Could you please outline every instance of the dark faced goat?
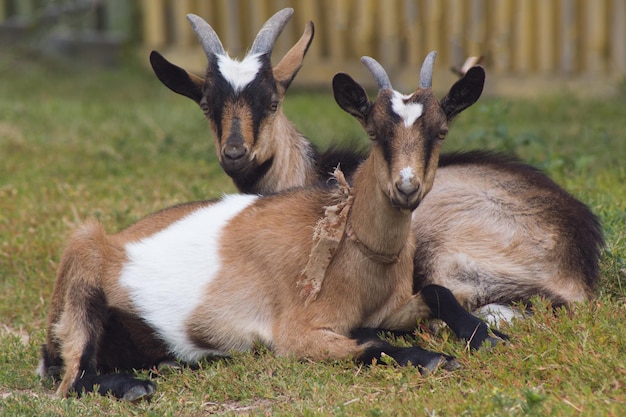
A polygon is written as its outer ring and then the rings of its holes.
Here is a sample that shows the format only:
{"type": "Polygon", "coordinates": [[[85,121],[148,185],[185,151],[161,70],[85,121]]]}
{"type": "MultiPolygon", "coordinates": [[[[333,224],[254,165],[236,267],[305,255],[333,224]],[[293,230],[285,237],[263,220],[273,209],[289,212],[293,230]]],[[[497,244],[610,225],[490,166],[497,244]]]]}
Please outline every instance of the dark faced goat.
{"type": "MultiPolygon", "coordinates": [[[[132,400],[153,394],[154,384],[114,370],[143,369],[173,358],[190,364],[208,355],[225,355],[234,350],[244,351],[261,342],[279,355],[320,360],[353,358],[366,364],[386,353],[400,365],[414,364],[427,372],[438,367],[455,368],[454,358],[417,347],[394,347],[367,328],[382,328],[409,331],[415,328],[417,319],[435,316],[445,319],[458,336],[478,348],[483,342],[494,343],[485,324],[462,309],[445,309],[445,316],[439,315],[440,305],[455,299],[445,288],[432,285],[415,294],[413,288],[414,241],[410,228],[412,213],[432,187],[442,142],[452,118],[479,98],[484,77],[479,67],[469,73],[439,102],[430,88],[434,55],[430,54],[422,69],[420,87],[411,95],[401,95],[384,82],[372,103],[363,88],[346,74],[337,74],[332,82],[338,104],[359,120],[372,139],[371,153],[354,174],[352,186],[332,184],[296,188],[269,196],[231,195],[215,201],[182,204],[151,214],[118,234],[108,235],[96,221],[83,225],[71,236],[60,263],[49,316],[48,335],[40,368],[42,375],[62,374],[57,393],[92,391],[132,400]],[[314,232],[330,207],[344,204],[345,228],[324,271],[323,283],[313,298],[304,297],[300,283],[314,245],[314,232]]],[[[374,60],[363,60],[379,81],[387,75],[374,60]]]]}
{"type": "MultiPolygon", "coordinates": [[[[600,225],[590,210],[538,170],[510,156],[484,151],[442,154],[433,190],[413,216],[412,228],[416,244],[414,287],[416,291],[429,284],[438,284],[449,288],[466,308],[473,310],[485,306],[494,311],[494,304],[507,305],[517,302],[528,302],[532,296],[542,295],[556,306],[587,300],[592,296],[598,279],[598,264],[603,241],[600,225]]],[[[289,134],[267,136],[261,142],[265,150],[263,161],[285,161],[263,172],[256,170],[257,182],[252,188],[246,176],[226,169],[241,192],[268,193],[280,191],[290,186],[299,186],[313,183],[331,171],[328,165],[321,162],[303,137],[291,130],[289,134]]],[[[217,113],[221,103],[213,86],[228,86],[224,75],[215,69],[217,36],[211,27],[199,18],[194,17],[194,29],[204,48],[209,61],[206,80],[192,82],[186,71],[171,65],[153,66],[159,76],[170,88],[201,103],[216,103],[217,107],[207,106],[217,113]]],[[[269,69],[255,74],[256,85],[267,89],[262,94],[256,89],[254,96],[261,104],[263,97],[272,96],[281,82],[275,81],[269,69]]],[[[360,155],[334,155],[347,175],[360,155]]],[[[298,69],[304,50],[296,45],[292,50],[298,50],[298,69]]],[[[461,74],[483,71],[463,66],[461,74]]],[[[211,116],[209,111],[209,118],[214,126],[224,119],[211,116]]],[[[241,92],[253,103],[257,102],[245,89],[241,92]]],[[[284,91],[279,89],[281,101],[284,91]]],[[[216,139],[224,136],[217,132],[216,139]]]]}
{"type": "Polygon", "coordinates": [[[311,142],[301,135],[283,113],[282,104],[286,91],[300,68],[314,34],[313,22],[306,23],[304,34],[273,69],[271,65],[271,54],[276,40],[293,14],[293,9],[286,8],[273,15],[262,27],[247,55],[239,62],[228,55],[215,31],[202,18],[191,14],[187,16],[209,59],[204,80],[169,62],[156,51],[151,52],[150,61],[155,74],[168,88],[193,100],[200,106],[210,124],[220,165],[242,193],[266,194],[296,186],[310,185],[327,176],[330,169],[340,161],[344,170],[348,169],[352,172],[363,156],[338,149],[319,154],[311,142]]]}

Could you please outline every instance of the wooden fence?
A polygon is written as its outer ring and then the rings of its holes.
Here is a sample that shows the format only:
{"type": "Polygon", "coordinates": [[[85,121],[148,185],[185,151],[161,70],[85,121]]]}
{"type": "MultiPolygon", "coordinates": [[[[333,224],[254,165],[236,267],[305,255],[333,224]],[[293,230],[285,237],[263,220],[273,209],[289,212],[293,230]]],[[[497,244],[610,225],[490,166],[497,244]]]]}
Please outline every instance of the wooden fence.
{"type": "Polygon", "coordinates": [[[281,36],[274,51],[274,57],[280,57],[299,37],[307,20],[312,20],[316,27],[316,34],[303,68],[296,81],[299,86],[328,85],[333,73],[339,71],[354,73],[365,81],[367,77],[357,59],[363,55],[373,56],[386,67],[395,85],[414,87],[420,62],[429,50],[439,51],[435,84],[446,85],[449,79],[440,80],[442,71],[451,79],[454,75],[446,69],[461,64],[466,55],[485,55],[490,90],[503,93],[516,92],[521,93],[570,85],[574,88],[594,88],[614,85],[626,76],[626,0],[295,0],[142,0],[140,4],[143,21],[143,37],[146,48],[157,49],[175,62],[201,73],[206,65],[204,56],[184,16],[189,12],[201,15],[213,26],[232,56],[242,56],[263,23],[271,14],[283,7],[294,7],[294,17],[281,36]]]}
{"type": "MultiPolygon", "coordinates": [[[[265,20],[280,8],[294,7],[295,14],[279,39],[274,50],[274,59],[278,59],[296,42],[308,20],[315,22],[316,33],[304,65],[293,86],[328,86],[332,75],[339,71],[348,72],[366,84],[370,79],[358,59],[363,55],[373,56],[385,66],[398,89],[408,90],[415,86],[420,63],[429,50],[439,51],[434,86],[448,86],[455,76],[447,69],[461,64],[467,55],[483,55],[488,75],[488,89],[497,93],[528,93],[567,88],[605,92],[615,88],[626,76],[626,0],[214,0],[0,0],[0,39],[4,29],[14,27],[13,23],[29,20],[65,26],[82,33],[92,31],[107,39],[110,34],[122,35],[118,39],[133,39],[140,42],[141,57],[147,64],[147,51],[157,49],[173,62],[200,74],[206,66],[205,57],[185,17],[187,13],[198,13],[213,26],[232,56],[242,57],[265,20]]],[[[22,33],[33,33],[26,24],[22,33]]]]}
{"type": "Polygon", "coordinates": [[[121,61],[121,53],[124,47],[133,37],[133,27],[138,26],[132,22],[134,15],[133,10],[138,10],[138,2],[123,0],[0,0],[0,55],[3,47],[18,46],[31,48],[44,55],[72,59],[90,65],[118,65],[121,61]]]}

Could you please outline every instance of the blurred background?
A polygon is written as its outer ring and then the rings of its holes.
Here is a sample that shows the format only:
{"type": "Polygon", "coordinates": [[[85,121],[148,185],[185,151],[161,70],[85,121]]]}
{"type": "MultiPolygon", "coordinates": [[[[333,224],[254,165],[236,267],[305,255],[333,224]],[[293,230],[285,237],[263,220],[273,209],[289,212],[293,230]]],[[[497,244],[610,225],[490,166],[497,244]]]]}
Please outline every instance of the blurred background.
{"type": "Polygon", "coordinates": [[[626,0],[266,0],[0,0],[0,45],[35,50],[39,53],[101,66],[123,65],[130,55],[148,66],[147,54],[154,48],[175,63],[201,75],[206,65],[206,59],[185,17],[188,12],[198,14],[211,24],[232,56],[242,57],[266,19],[281,8],[294,7],[295,15],[279,38],[274,51],[275,59],[280,58],[301,36],[306,21],[313,20],[316,28],[315,37],[294,88],[326,88],[335,71],[346,71],[367,84],[369,78],[359,62],[360,55],[369,55],[379,60],[388,71],[396,89],[408,91],[414,88],[422,59],[431,50],[439,51],[435,85],[448,86],[456,75],[449,68],[460,68],[467,56],[483,57],[482,63],[488,70],[487,93],[501,95],[532,95],[569,90],[579,93],[597,95],[610,94],[623,86],[626,75],[626,0]]]}

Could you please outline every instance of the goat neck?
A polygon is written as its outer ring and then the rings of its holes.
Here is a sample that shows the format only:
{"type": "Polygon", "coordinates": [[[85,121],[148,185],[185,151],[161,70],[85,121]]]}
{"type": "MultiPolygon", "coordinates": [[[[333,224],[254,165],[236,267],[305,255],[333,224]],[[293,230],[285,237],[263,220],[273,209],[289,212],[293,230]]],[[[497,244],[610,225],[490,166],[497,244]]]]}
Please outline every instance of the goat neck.
{"type": "Polygon", "coordinates": [[[375,262],[385,264],[391,264],[398,261],[400,254],[407,243],[410,233],[411,211],[397,207],[393,204],[388,195],[379,185],[376,176],[387,168],[381,152],[374,148],[369,157],[354,174],[354,199],[347,226],[347,235],[359,248],[366,257],[375,262]]]}
{"type": "Polygon", "coordinates": [[[310,142],[301,134],[297,130],[280,109],[273,122],[262,134],[252,154],[253,159],[260,161],[272,161],[265,175],[255,177],[254,182],[246,186],[237,183],[237,179],[233,178],[238,188],[248,193],[263,194],[270,194],[278,190],[282,190],[304,185],[311,185],[317,177],[314,163],[316,151],[310,142]]]}

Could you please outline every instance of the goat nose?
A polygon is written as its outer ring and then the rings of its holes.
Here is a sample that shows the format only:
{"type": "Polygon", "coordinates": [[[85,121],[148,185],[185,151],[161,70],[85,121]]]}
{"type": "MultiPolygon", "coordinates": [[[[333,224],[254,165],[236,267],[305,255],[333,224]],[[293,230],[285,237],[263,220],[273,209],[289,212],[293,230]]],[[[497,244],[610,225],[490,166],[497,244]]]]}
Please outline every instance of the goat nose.
{"type": "Polygon", "coordinates": [[[419,191],[420,187],[420,183],[419,179],[415,174],[414,168],[407,166],[400,170],[399,174],[399,178],[395,181],[395,187],[398,192],[406,197],[410,197],[414,195],[419,191]]]}
{"type": "Polygon", "coordinates": [[[399,193],[407,197],[409,197],[419,192],[420,188],[420,184],[412,181],[401,180],[395,182],[395,187],[399,193]]]}
{"type": "Polygon", "coordinates": [[[245,147],[243,146],[227,146],[224,151],[224,155],[228,158],[232,160],[235,160],[240,158],[245,155],[246,151],[245,147]]]}

